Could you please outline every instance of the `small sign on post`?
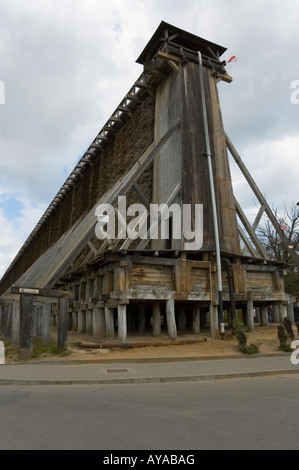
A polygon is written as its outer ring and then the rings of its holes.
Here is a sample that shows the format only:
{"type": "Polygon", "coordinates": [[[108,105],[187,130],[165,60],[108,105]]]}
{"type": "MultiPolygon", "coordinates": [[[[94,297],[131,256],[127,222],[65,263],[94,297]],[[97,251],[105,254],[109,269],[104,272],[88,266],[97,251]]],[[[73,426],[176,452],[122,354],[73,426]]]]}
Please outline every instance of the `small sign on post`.
{"type": "Polygon", "coordinates": [[[3,364],[5,364],[5,349],[4,342],[2,341],[0,341],[0,365],[3,364]]]}

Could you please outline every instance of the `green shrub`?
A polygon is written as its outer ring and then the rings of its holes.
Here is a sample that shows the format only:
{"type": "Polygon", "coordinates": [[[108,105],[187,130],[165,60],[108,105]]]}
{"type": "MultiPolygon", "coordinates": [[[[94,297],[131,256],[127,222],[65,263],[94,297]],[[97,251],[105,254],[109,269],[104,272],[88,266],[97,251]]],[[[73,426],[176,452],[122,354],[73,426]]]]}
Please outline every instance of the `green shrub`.
{"type": "Polygon", "coordinates": [[[245,345],[239,346],[239,351],[243,353],[244,354],[255,354],[259,353],[259,346],[253,343],[248,346],[249,345],[245,345]]]}
{"type": "Polygon", "coordinates": [[[233,320],[232,325],[233,332],[237,337],[238,332],[243,329],[243,325],[242,321],[238,318],[237,318],[233,320]]]}

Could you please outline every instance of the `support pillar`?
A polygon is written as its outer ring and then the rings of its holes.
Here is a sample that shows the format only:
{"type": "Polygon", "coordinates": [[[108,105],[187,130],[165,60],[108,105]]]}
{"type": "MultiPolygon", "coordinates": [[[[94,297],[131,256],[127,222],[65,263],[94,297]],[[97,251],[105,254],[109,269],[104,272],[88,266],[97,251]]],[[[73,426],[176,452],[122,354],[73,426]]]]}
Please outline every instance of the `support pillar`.
{"type": "Polygon", "coordinates": [[[180,331],[184,331],[186,328],[186,312],[184,308],[180,308],[179,310],[179,314],[178,327],[180,331]]]}
{"type": "Polygon", "coordinates": [[[15,300],[13,301],[12,310],[12,329],[11,346],[16,347],[20,346],[19,345],[20,322],[20,302],[15,300]]]}
{"type": "Polygon", "coordinates": [[[192,317],[192,333],[195,334],[199,334],[200,332],[200,308],[198,307],[194,309],[193,308],[192,317]]]}
{"type": "Polygon", "coordinates": [[[48,302],[43,304],[43,308],[41,322],[41,340],[42,344],[46,344],[50,342],[50,333],[51,313],[51,303],[48,302]]]}
{"type": "Polygon", "coordinates": [[[268,310],[266,306],[262,306],[264,307],[261,307],[261,322],[262,326],[268,326],[268,310]]]}
{"type": "Polygon", "coordinates": [[[78,312],[72,312],[72,331],[78,331],[78,312]]]}
{"type": "Polygon", "coordinates": [[[177,338],[177,330],[175,318],[175,303],[174,299],[170,299],[166,301],[166,316],[169,339],[174,340],[177,338]]]}
{"type": "Polygon", "coordinates": [[[20,294],[20,330],[18,359],[23,360],[29,359],[33,351],[33,295],[29,294],[20,294]]]}
{"type": "Polygon", "coordinates": [[[218,306],[215,305],[214,306],[212,302],[210,305],[210,331],[212,339],[219,339],[219,331],[218,312],[218,306]]]}
{"type": "Polygon", "coordinates": [[[153,328],[152,333],[154,337],[162,336],[161,335],[161,306],[159,302],[155,302],[153,305],[152,314],[152,323],[153,321],[152,328],[153,328]]]}
{"type": "Polygon", "coordinates": [[[250,299],[247,303],[247,311],[246,309],[247,317],[247,328],[248,332],[254,332],[254,312],[253,301],[251,300],[250,299]]]}
{"type": "Polygon", "coordinates": [[[84,334],[86,331],[86,316],[85,311],[81,311],[81,309],[78,313],[78,333],[80,333],[84,334]]]}
{"type": "Polygon", "coordinates": [[[4,340],[11,339],[12,335],[12,303],[9,303],[3,307],[2,310],[2,331],[4,340]]]}
{"type": "Polygon", "coordinates": [[[59,299],[59,308],[58,329],[58,347],[64,350],[68,349],[67,348],[68,334],[68,300],[63,297],[59,299]]]}
{"type": "Polygon", "coordinates": [[[274,323],[278,324],[279,322],[279,306],[277,305],[273,305],[273,323],[274,323]]]}
{"type": "Polygon", "coordinates": [[[91,335],[93,334],[93,314],[92,310],[88,309],[86,312],[86,334],[91,335]]]}
{"type": "Polygon", "coordinates": [[[99,341],[103,338],[104,338],[106,333],[105,320],[105,310],[102,308],[94,308],[93,311],[93,336],[94,340],[99,341]]]}
{"type": "Polygon", "coordinates": [[[290,320],[292,325],[296,324],[295,323],[294,312],[294,304],[292,302],[288,302],[287,309],[287,315],[290,320]]]}
{"type": "Polygon", "coordinates": [[[282,323],[283,323],[284,318],[287,317],[287,307],[281,303],[279,305],[279,322],[282,323]]]}
{"type": "Polygon", "coordinates": [[[118,339],[121,343],[125,343],[127,340],[127,306],[125,305],[118,305],[117,309],[118,315],[118,339]]]}
{"type": "Polygon", "coordinates": [[[106,338],[114,339],[115,335],[114,320],[113,312],[113,309],[109,308],[106,305],[105,308],[105,315],[106,333],[106,338]]]}

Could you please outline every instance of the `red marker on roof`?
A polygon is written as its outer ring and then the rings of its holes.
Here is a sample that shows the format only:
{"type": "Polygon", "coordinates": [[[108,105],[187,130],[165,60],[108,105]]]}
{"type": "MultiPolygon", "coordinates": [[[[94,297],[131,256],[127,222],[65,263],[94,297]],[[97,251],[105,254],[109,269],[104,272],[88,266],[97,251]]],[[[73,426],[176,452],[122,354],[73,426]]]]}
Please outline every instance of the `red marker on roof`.
{"type": "Polygon", "coordinates": [[[236,56],[232,56],[227,62],[228,63],[236,62],[237,61],[237,57],[236,56]]]}

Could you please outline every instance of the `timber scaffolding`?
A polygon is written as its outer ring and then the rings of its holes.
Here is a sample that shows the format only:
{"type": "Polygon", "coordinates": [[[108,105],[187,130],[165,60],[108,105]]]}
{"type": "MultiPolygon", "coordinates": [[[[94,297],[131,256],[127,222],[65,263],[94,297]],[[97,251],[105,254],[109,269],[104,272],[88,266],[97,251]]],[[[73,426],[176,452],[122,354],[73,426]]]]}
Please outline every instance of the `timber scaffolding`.
{"type": "MultiPolygon", "coordinates": [[[[277,322],[290,312],[290,299],[284,288],[285,265],[271,261],[255,233],[263,214],[267,215],[297,265],[298,257],[288,245],[286,238],[268,205],[223,128],[217,86],[219,80],[230,83],[232,79],[225,70],[225,62],[219,59],[227,49],[162,22],[137,60],[143,67],[143,72],[86,151],[49,206],[0,281],[0,311],[6,335],[20,336],[21,296],[34,294],[34,300],[28,303],[49,323],[49,310],[53,318],[59,313],[59,299],[64,291],[69,294],[68,311],[69,328],[93,336],[96,341],[117,336],[122,343],[126,342],[128,333],[152,331],[153,336],[159,336],[165,327],[171,339],[177,338],[177,331],[199,333],[202,327],[209,327],[213,338],[219,337],[219,308],[227,310],[229,322],[236,316],[236,309],[242,309],[248,324],[252,328],[254,306],[264,324],[268,323],[267,306],[273,306],[277,322]],[[173,238],[170,216],[169,238],[133,240],[129,237],[101,240],[94,234],[97,222],[96,209],[100,204],[110,204],[119,218],[124,214],[119,207],[120,197],[127,197],[127,204],[138,203],[149,209],[152,204],[201,204],[203,208],[202,247],[196,250],[188,250],[185,238],[173,238]],[[227,148],[241,170],[261,206],[255,222],[251,224],[233,194],[227,148]],[[208,137],[212,155],[207,154],[203,108],[207,110],[208,137]],[[219,230],[219,254],[212,212],[216,206],[219,230]],[[215,207],[207,161],[212,156],[215,207]],[[61,292],[57,297],[51,294],[52,288],[61,292]],[[221,264],[217,265],[217,253],[221,264]]],[[[125,225],[132,219],[125,215],[125,225]]],[[[193,214],[192,227],[197,226],[193,214]]]]}

